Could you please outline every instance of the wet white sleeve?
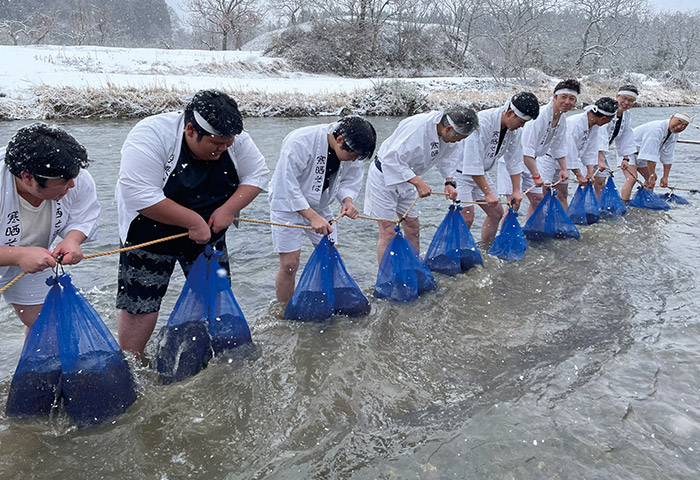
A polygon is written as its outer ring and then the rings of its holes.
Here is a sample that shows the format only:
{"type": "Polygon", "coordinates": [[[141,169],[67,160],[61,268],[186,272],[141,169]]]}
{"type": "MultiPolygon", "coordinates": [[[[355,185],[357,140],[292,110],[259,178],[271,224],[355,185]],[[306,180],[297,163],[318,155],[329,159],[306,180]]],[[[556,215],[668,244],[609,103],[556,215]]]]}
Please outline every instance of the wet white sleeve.
{"type": "Polygon", "coordinates": [[[87,242],[95,239],[101,211],[101,206],[97,198],[96,192],[96,188],[94,180],[87,170],[81,170],[78,176],[75,180],[75,186],[69,192],[71,195],[71,200],[70,207],[67,212],[68,217],[65,226],[59,233],[63,238],[69,232],[73,230],[81,231],[87,238],[87,242]]]}
{"type": "Polygon", "coordinates": [[[233,152],[232,157],[234,161],[241,185],[250,185],[262,189],[264,192],[268,187],[270,171],[266,164],[265,159],[257,147],[248,133],[244,131],[237,135],[231,148],[233,152]]]}
{"type": "Polygon", "coordinates": [[[127,210],[139,211],[158,203],[166,198],[163,192],[165,166],[168,154],[168,146],[164,145],[163,140],[151,123],[135,126],[127,137],[121,151],[121,163],[118,182],[122,200],[127,210]]]}
{"type": "Polygon", "coordinates": [[[311,169],[314,155],[303,142],[292,138],[284,141],[281,148],[279,160],[275,168],[271,184],[270,205],[271,210],[294,212],[307,209],[310,205],[305,197],[302,189],[305,185],[308,176],[313,175],[311,169]]]}

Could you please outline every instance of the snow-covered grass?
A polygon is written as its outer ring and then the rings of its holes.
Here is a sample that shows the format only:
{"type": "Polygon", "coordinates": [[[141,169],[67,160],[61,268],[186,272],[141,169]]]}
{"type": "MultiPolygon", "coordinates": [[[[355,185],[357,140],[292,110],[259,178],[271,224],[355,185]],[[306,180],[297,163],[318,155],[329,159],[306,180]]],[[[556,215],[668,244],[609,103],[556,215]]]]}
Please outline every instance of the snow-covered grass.
{"type": "MultiPolygon", "coordinates": [[[[333,114],[343,111],[369,115],[403,115],[454,104],[467,104],[482,108],[499,105],[511,94],[524,89],[532,91],[544,102],[548,99],[557,80],[540,73],[527,82],[515,80],[504,84],[489,78],[448,77],[388,79],[359,79],[309,74],[293,71],[283,59],[266,57],[255,51],[223,52],[192,50],[135,49],[98,47],[30,46],[0,46],[0,54],[6,66],[0,73],[0,119],[45,118],[81,118],[140,117],[181,108],[186,102],[183,97],[204,88],[216,88],[229,92],[239,103],[246,116],[297,116],[333,114]]],[[[662,82],[638,74],[627,74],[624,78],[596,77],[583,80],[582,103],[590,103],[604,95],[614,96],[616,85],[633,80],[641,89],[640,106],[662,106],[697,103],[695,92],[668,87],[662,82]]]]}

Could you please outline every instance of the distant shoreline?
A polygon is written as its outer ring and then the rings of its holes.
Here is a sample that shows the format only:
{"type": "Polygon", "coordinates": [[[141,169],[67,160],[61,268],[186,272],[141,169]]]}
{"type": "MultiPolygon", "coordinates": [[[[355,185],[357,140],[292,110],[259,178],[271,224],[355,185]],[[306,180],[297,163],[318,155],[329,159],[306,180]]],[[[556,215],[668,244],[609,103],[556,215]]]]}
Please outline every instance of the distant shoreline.
{"type": "MultiPolygon", "coordinates": [[[[248,117],[286,117],[333,116],[353,113],[374,116],[404,116],[457,104],[468,104],[479,110],[500,105],[511,95],[520,90],[533,91],[544,105],[551,96],[551,87],[507,86],[500,90],[439,87],[429,89],[417,88],[407,80],[387,82],[371,89],[358,90],[349,94],[341,92],[319,94],[315,93],[246,91],[224,89],[236,99],[243,114],[248,117]]],[[[122,88],[110,86],[106,88],[46,87],[33,87],[31,96],[25,94],[17,98],[0,94],[0,120],[28,120],[143,118],[147,116],[183,108],[186,104],[188,91],[152,88],[122,88]]],[[[636,106],[641,107],[691,107],[696,98],[694,92],[658,87],[643,89],[636,106]]],[[[585,105],[593,102],[601,96],[615,96],[616,89],[600,84],[585,84],[579,103],[585,105]]]]}
{"type": "MultiPolygon", "coordinates": [[[[0,45],[0,55],[8,68],[0,72],[0,120],[140,118],[182,108],[186,103],[185,97],[201,89],[214,88],[228,92],[237,100],[244,115],[250,117],[284,117],[323,116],[353,113],[362,115],[403,116],[458,104],[484,109],[503,104],[512,94],[522,90],[533,91],[544,105],[551,96],[554,86],[560,80],[533,69],[528,70],[526,79],[505,79],[500,81],[487,77],[355,78],[313,74],[296,71],[281,58],[268,57],[258,51],[216,51],[45,45],[17,46],[0,45]]],[[[634,83],[640,90],[638,106],[652,107],[698,105],[697,84],[692,83],[695,73],[679,80],[666,72],[663,81],[643,74],[601,72],[578,79],[583,86],[578,105],[590,104],[602,96],[614,96],[620,84],[634,83]]]]}

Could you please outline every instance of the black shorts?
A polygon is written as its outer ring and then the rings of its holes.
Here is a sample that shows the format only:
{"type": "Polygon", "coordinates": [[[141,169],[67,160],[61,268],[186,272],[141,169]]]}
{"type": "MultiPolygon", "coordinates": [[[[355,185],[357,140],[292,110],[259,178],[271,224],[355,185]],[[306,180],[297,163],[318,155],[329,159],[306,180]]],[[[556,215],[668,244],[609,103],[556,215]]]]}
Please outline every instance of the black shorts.
{"type": "MultiPolygon", "coordinates": [[[[132,314],[144,314],[158,312],[163,298],[167,290],[176,261],[180,264],[184,274],[187,276],[195,260],[204,249],[204,245],[198,245],[180,255],[171,255],[152,253],[140,248],[126,251],[120,253],[118,277],[118,290],[116,300],[116,309],[123,309],[132,314]]],[[[223,251],[223,256],[217,259],[230,277],[230,272],[225,237],[213,244],[215,250],[223,251]]]]}

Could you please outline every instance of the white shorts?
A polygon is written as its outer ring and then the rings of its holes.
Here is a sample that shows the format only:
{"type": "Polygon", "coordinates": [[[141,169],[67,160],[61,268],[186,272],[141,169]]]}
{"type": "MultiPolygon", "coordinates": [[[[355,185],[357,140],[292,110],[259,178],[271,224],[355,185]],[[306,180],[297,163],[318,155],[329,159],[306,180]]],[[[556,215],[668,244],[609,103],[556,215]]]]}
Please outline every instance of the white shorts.
{"type": "MultiPolygon", "coordinates": [[[[368,171],[365,194],[364,211],[366,215],[378,218],[385,218],[391,220],[396,219],[398,214],[403,216],[408,210],[414,202],[417,196],[417,191],[413,185],[407,182],[389,186],[385,186],[383,173],[379,171],[374,162],[371,162],[368,171]]],[[[418,218],[418,211],[414,206],[408,214],[408,218],[418,218]]]]}
{"type": "MultiPolygon", "coordinates": [[[[628,156],[630,160],[628,165],[633,165],[638,167],[639,168],[643,168],[648,166],[648,164],[646,160],[642,159],[639,158],[637,153],[633,154],[631,154],[628,156]]],[[[622,162],[620,158],[619,163],[620,166],[622,162]]]]}
{"type": "MultiPolygon", "coordinates": [[[[609,175],[608,169],[609,170],[611,169],[610,165],[609,156],[612,154],[609,152],[602,153],[604,154],[603,155],[605,160],[606,171],[601,172],[598,170],[598,166],[596,163],[595,167],[596,173],[595,172],[595,177],[603,178],[607,178],[609,175]]],[[[617,162],[621,164],[621,160],[617,162]]]]}
{"type": "MultiPolygon", "coordinates": [[[[499,195],[512,195],[512,183],[511,178],[504,163],[498,162],[498,191],[499,195]]],[[[525,166],[520,174],[521,179],[520,184],[520,191],[522,192],[535,185],[530,172],[525,166]]],[[[533,188],[531,191],[535,193],[541,193],[541,188],[533,188]]]]}
{"type": "MultiPolygon", "coordinates": [[[[3,297],[7,303],[11,304],[30,305],[40,305],[44,303],[47,294],[50,288],[46,283],[46,279],[54,275],[54,272],[49,268],[40,272],[31,274],[26,274],[23,276],[3,293],[3,297]]],[[[23,271],[18,267],[14,266],[9,268],[7,272],[0,280],[0,288],[6,285],[23,271]]]]}
{"type": "MultiPolygon", "coordinates": [[[[475,183],[472,176],[460,173],[456,173],[455,178],[457,185],[457,199],[462,202],[485,201],[485,197],[483,192],[475,183]]],[[[484,176],[492,193],[497,191],[490,179],[486,176],[484,176]]]]}
{"type": "MultiPolygon", "coordinates": [[[[301,249],[302,235],[305,235],[315,246],[322,240],[323,236],[310,229],[305,229],[290,227],[285,227],[272,225],[273,251],[277,253],[288,253],[297,251],[301,249]]],[[[301,225],[310,226],[309,221],[297,212],[286,212],[271,210],[270,215],[271,222],[294,225],[301,225]]],[[[328,221],[334,218],[329,207],[316,212],[328,221]]],[[[330,239],[335,242],[337,241],[337,223],[332,225],[333,231],[330,235],[330,239]]]]}
{"type": "MultiPolygon", "coordinates": [[[[537,168],[542,178],[542,181],[546,184],[556,183],[559,179],[561,169],[559,164],[555,159],[548,155],[540,157],[536,157],[537,168]]],[[[569,180],[560,183],[562,184],[567,184],[569,180]]]]}

